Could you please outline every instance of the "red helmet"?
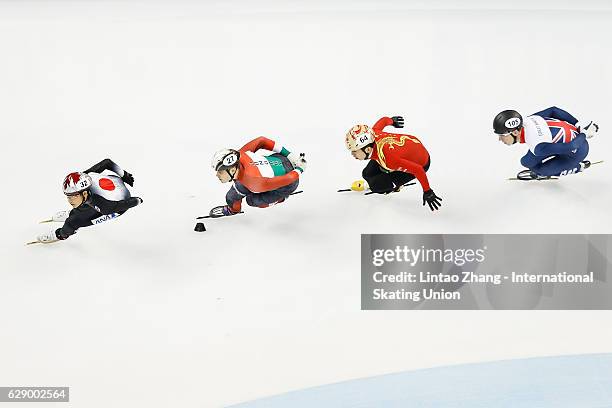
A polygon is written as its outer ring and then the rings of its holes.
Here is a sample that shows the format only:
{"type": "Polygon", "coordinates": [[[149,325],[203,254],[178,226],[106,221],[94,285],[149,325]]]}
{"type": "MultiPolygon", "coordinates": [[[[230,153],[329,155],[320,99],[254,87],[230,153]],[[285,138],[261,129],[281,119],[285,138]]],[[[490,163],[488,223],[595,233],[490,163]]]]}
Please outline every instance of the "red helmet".
{"type": "Polygon", "coordinates": [[[88,174],[80,172],[73,172],[66,176],[63,183],[63,190],[64,194],[69,195],[75,194],[87,190],[91,187],[93,182],[91,178],[88,174]]]}

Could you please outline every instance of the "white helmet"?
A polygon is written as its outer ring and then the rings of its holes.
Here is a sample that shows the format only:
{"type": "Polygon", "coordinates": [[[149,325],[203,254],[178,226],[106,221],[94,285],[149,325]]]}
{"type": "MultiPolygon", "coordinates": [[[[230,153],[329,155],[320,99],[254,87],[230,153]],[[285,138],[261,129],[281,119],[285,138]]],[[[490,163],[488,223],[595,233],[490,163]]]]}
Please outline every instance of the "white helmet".
{"type": "Polygon", "coordinates": [[[63,190],[64,194],[69,195],[75,194],[87,190],[91,187],[93,183],[92,178],[88,174],[80,172],[73,172],[66,176],[63,183],[63,190]]]}
{"type": "Polygon", "coordinates": [[[347,132],[345,139],[346,147],[351,151],[356,151],[361,149],[370,144],[374,143],[375,139],[375,134],[369,126],[365,125],[356,125],[347,132]]]}
{"type": "Polygon", "coordinates": [[[216,152],[213,156],[211,167],[216,171],[222,170],[226,170],[238,164],[240,154],[238,151],[231,149],[223,149],[216,152]]]}

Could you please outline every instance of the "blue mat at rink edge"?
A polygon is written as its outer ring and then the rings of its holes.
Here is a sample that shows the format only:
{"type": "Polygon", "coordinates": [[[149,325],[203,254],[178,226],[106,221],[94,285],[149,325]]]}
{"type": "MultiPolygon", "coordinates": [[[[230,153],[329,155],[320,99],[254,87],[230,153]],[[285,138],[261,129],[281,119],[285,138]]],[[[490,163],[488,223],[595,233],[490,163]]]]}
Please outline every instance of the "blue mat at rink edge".
{"type": "Polygon", "coordinates": [[[325,408],[329,407],[380,408],[430,408],[554,408],[612,408],[612,354],[594,354],[588,355],[538,358],[444,367],[392,374],[350,381],[297,391],[232,406],[236,408],[325,408]]]}

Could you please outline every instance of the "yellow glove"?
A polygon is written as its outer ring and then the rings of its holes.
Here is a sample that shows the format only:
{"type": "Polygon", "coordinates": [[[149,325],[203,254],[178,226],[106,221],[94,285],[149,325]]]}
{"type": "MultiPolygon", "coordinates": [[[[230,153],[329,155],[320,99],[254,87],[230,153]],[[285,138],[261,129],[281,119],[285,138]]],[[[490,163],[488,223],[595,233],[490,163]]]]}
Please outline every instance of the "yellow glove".
{"type": "Polygon", "coordinates": [[[358,181],[354,181],[351,186],[351,190],[356,191],[363,191],[367,189],[368,188],[367,183],[363,180],[356,180],[358,181]]]}

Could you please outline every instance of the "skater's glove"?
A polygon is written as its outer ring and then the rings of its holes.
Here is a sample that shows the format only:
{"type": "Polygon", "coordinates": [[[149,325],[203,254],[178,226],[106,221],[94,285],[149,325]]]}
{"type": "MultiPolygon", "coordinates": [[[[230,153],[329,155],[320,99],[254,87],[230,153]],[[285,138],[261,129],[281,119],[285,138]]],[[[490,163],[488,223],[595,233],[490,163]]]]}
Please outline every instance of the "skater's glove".
{"type": "Polygon", "coordinates": [[[299,154],[289,153],[291,154],[287,157],[291,162],[295,170],[298,170],[301,174],[305,171],[307,164],[306,160],[305,159],[305,153],[301,153],[298,155],[299,154]]]}
{"type": "Polygon", "coordinates": [[[587,139],[590,138],[594,137],[598,132],[599,131],[599,127],[595,122],[591,121],[585,121],[584,123],[580,122],[577,123],[577,125],[579,133],[584,133],[587,139]]]}
{"type": "Polygon", "coordinates": [[[403,128],[404,126],[404,118],[401,116],[394,116],[391,118],[393,122],[392,126],[396,128],[403,128]]]}
{"type": "Polygon", "coordinates": [[[65,222],[67,219],[69,215],[69,211],[64,210],[62,211],[56,212],[51,218],[52,221],[55,222],[65,222]]]}
{"type": "Polygon", "coordinates": [[[423,206],[427,203],[432,211],[438,210],[441,206],[441,204],[442,198],[441,198],[437,196],[436,195],[432,189],[428,190],[423,193],[423,206]]]}
{"type": "Polygon", "coordinates": [[[59,240],[56,234],[56,230],[53,230],[49,232],[38,236],[37,239],[38,242],[48,244],[46,243],[51,243],[59,241],[59,240]]]}
{"type": "Polygon", "coordinates": [[[124,174],[122,178],[121,176],[122,181],[132,187],[133,187],[134,183],[134,179],[133,175],[128,172],[124,170],[124,174]]]}
{"type": "Polygon", "coordinates": [[[297,166],[299,162],[300,156],[298,153],[292,152],[286,156],[289,161],[290,161],[294,168],[297,167],[297,166]]]}

